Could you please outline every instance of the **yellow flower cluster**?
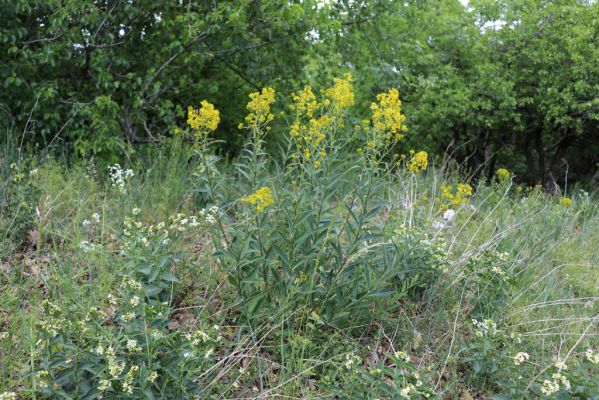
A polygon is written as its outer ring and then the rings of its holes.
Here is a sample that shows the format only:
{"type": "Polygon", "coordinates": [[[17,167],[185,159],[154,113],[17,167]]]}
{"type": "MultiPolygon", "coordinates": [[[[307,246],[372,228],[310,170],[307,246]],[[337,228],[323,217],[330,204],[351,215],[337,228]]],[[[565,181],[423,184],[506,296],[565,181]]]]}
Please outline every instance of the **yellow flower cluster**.
{"type": "Polygon", "coordinates": [[[407,169],[411,172],[415,173],[426,170],[428,163],[428,154],[424,151],[420,151],[414,154],[413,149],[409,152],[413,155],[410,161],[406,165],[407,169]]]}
{"type": "Polygon", "coordinates": [[[503,182],[509,179],[511,175],[509,171],[507,169],[503,168],[499,168],[496,172],[496,175],[499,181],[499,182],[503,182]]]}
{"type": "MultiPolygon", "coordinates": [[[[307,125],[303,125],[297,121],[293,123],[290,129],[290,134],[296,145],[298,152],[304,163],[311,162],[315,168],[319,168],[321,163],[320,159],[326,157],[326,151],[322,145],[326,136],[324,131],[331,123],[331,118],[327,114],[315,119],[310,119],[307,125]]],[[[299,157],[295,154],[295,158],[299,157]]]]}
{"type": "Polygon", "coordinates": [[[257,212],[261,212],[266,208],[274,204],[274,200],[271,189],[267,187],[262,187],[256,191],[256,192],[241,200],[243,203],[247,203],[255,206],[257,212]]]}
{"type": "Polygon", "coordinates": [[[261,125],[269,122],[273,120],[274,116],[271,112],[271,106],[275,101],[275,89],[268,87],[267,88],[263,88],[261,92],[254,92],[249,95],[250,100],[246,107],[250,112],[245,119],[246,125],[240,123],[239,128],[247,127],[251,129],[258,129],[261,125]]]}
{"type": "Polygon", "coordinates": [[[205,100],[202,100],[200,109],[195,109],[189,105],[188,110],[188,115],[187,124],[195,131],[194,136],[201,138],[207,136],[210,131],[216,130],[220,121],[220,116],[219,111],[215,109],[214,105],[205,100]]]}
{"type": "Polygon", "coordinates": [[[317,100],[315,95],[312,90],[311,86],[305,86],[304,89],[298,93],[300,94],[292,93],[293,104],[291,105],[291,109],[295,111],[299,115],[297,116],[305,115],[307,118],[312,119],[315,111],[319,109],[321,105],[317,100]]]}
{"type": "MultiPolygon", "coordinates": [[[[470,196],[472,195],[473,191],[472,187],[468,184],[458,184],[455,190],[451,185],[441,187],[441,197],[449,202],[450,205],[457,207],[462,204],[467,203],[470,196]]],[[[444,205],[440,207],[443,211],[448,209],[449,205],[444,205]]]]}
{"type": "Polygon", "coordinates": [[[396,143],[404,137],[407,130],[407,125],[403,124],[406,118],[401,112],[401,103],[397,89],[393,88],[386,93],[382,93],[377,96],[378,103],[371,103],[373,129],[380,132],[385,132],[386,136],[386,144],[391,145],[396,143]]]}
{"type": "Polygon", "coordinates": [[[571,198],[566,197],[562,197],[559,202],[560,205],[565,206],[571,206],[573,202],[571,198]]]}
{"type": "Polygon", "coordinates": [[[334,78],[334,85],[330,88],[325,89],[324,93],[328,101],[325,101],[325,105],[329,105],[329,100],[337,110],[342,110],[350,107],[354,105],[355,99],[352,83],[352,78],[350,73],[345,73],[342,78],[334,78]]]}

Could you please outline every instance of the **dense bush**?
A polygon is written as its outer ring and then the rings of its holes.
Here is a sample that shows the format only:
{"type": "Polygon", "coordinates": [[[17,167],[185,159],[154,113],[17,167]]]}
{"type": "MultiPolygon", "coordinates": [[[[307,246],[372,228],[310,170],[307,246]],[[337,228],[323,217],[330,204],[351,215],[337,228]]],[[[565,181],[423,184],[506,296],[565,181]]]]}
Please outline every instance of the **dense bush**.
{"type": "MultiPolygon", "coordinates": [[[[226,142],[220,149],[231,155],[239,155],[245,136],[236,126],[244,113],[243,94],[269,85],[280,91],[300,90],[307,80],[323,86],[338,73],[339,67],[353,72],[360,90],[352,116],[358,121],[367,115],[372,95],[396,86],[405,102],[411,133],[408,146],[447,156],[463,165],[469,173],[490,180],[498,167],[508,167],[519,181],[542,185],[556,192],[570,181],[588,181],[597,173],[599,133],[597,96],[599,52],[595,43],[598,32],[599,4],[584,0],[547,1],[541,0],[471,0],[465,8],[459,0],[391,1],[273,1],[163,2],[57,1],[5,0],[0,2],[5,17],[0,24],[0,39],[2,90],[0,94],[0,126],[21,143],[60,154],[95,155],[97,159],[112,162],[146,144],[158,143],[184,127],[184,104],[197,104],[199,98],[210,98],[224,116],[216,136],[226,142]]],[[[280,136],[270,142],[284,141],[280,136]]]]}

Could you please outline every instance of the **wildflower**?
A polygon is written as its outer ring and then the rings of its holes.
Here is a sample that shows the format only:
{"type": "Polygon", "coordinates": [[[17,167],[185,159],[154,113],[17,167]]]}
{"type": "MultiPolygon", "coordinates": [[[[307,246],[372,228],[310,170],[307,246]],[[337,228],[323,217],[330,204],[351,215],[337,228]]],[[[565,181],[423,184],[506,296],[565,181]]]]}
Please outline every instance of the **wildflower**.
{"type": "Polygon", "coordinates": [[[148,375],[147,379],[149,382],[154,383],[155,380],[157,379],[158,375],[157,371],[153,371],[148,375]]]}
{"type": "Polygon", "coordinates": [[[413,155],[412,159],[408,162],[406,166],[409,171],[414,173],[426,170],[428,163],[428,154],[424,151],[419,151],[413,155]]]}
{"type": "Polygon", "coordinates": [[[509,179],[511,175],[511,174],[507,169],[503,168],[499,168],[496,172],[496,175],[499,181],[499,182],[503,182],[509,179]]]}
{"type": "Polygon", "coordinates": [[[560,390],[560,386],[559,388],[559,383],[553,380],[544,380],[543,384],[541,387],[541,392],[546,395],[548,396],[553,394],[560,390]]]}
{"type": "Polygon", "coordinates": [[[187,123],[194,131],[194,136],[199,139],[205,138],[209,132],[216,130],[220,121],[220,116],[219,111],[215,109],[214,105],[205,100],[200,102],[201,107],[199,109],[195,109],[189,105],[188,110],[188,116],[187,123]]]}
{"type": "Polygon", "coordinates": [[[571,384],[568,378],[560,373],[554,373],[552,376],[553,381],[559,384],[564,387],[564,389],[568,390],[571,388],[571,384]]]}
{"type": "Polygon", "coordinates": [[[596,352],[594,351],[590,348],[588,348],[585,353],[585,356],[587,360],[593,364],[599,364],[599,351],[596,352]]]}
{"type": "Polygon", "coordinates": [[[351,74],[347,73],[343,75],[343,78],[334,78],[334,84],[332,87],[325,90],[325,96],[332,102],[334,107],[338,110],[342,110],[349,107],[353,106],[355,101],[354,96],[352,84],[351,85],[352,79],[351,74]]]}
{"type": "Polygon", "coordinates": [[[347,369],[351,369],[354,365],[360,361],[360,358],[356,355],[352,353],[350,354],[346,354],[345,359],[346,357],[346,360],[344,364],[347,369]]]}
{"type": "Polygon", "coordinates": [[[92,215],[92,219],[96,222],[94,223],[99,223],[100,221],[100,215],[98,213],[95,213],[92,215]]]}
{"type": "Polygon", "coordinates": [[[410,362],[411,360],[411,358],[406,352],[402,351],[398,351],[393,355],[402,361],[406,362],[410,362]]]}
{"type": "Polygon", "coordinates": [[[137,296],[133,296],[130,300],[130,305],[133,307],[137,307],[140,301],[140,297],[136,295],[137,296]]]}
{"type": "Polygon", "coordinates": [[[130,312],[122,315],[121,318],[124,322],[129,322],[136,318],[136,314],[134,312],[130,312]]]}
{"type": "Polygon", "coordinates": [[[103,392],[111,388],[111,381],[107,379],[101,379],[99,382],[98,386],[98,390],[102,391],[103,392]]]}
{"type": "Polygon", "coordinates": [[[0,394],[0,400],[17,400],[17,396],[15,392],[4,392],[0,394]]]}
{"type": "Polygon", "coordinates": [[[209,348],[206,352],[204,356],[205,359],[207,359],[214,353],[214,349],[213,348],[209,348]]]}
{"type": "Polygon", "coordinates": [[[485,336],[494,336],[498,331],[496,325],[494,321],[490,319],[486,319],[481,321],[474,319],[472,321],[473,325],[477,328],[476,332],[476,336],[480,337],[485,336]]]}
{"type": "Polygon", "coordinates": [[[530,356],[528,353],[524,352],[518,352],[514,357],[514,364],[518,366],[525,362],[529,360],[530,356]]]}
{"type": "Polygon", "coordinates": [[[139,215],[141,213],[141,209],[136,207],[137,208],[133,208],[132,213],[135,216],[139,215]]]}
{"type": "Polygon", "coordinates": [[[566,197],[562,197],[559,202],[560,205],[565,206],[571,206],[573,202],[571,198],[566,197]]]}
{"type": "MultiPolygon", "coordinates": [[[[473,192],[473,188],[468,184],[457,184],[455,191],[451,185],[441,187],[441,198],[446,199],[449,203],[455,207],[457,207],[467,202],[469,198],[473,192]]],[[[447,209],[447,206],[444,207],[447,209]]]]}
{"type": "Polygon", "coordinates": [[[377,131],[386,133],[386,144],[391,145],[396,143],[404,137],[408,127],[404,123],[406,118],[401,112],[401,103],[397,89],[393,88],[386,93],[382,93],[377,96],[378,103],[371,103],[373,129],[377,131]]]}
{"type": "Polygon", "coordinates": [[[82,240],[84,241],[81,241],[79,247],[86,253],[93,252],[91,251],[95,250],[95,245],[86,240],[82,240]]]}
{"type": "Polygon", "coordinates": [[[118,188],[121,193],[124,194],[126,193],[126,184],[129,179],[135,175],[132,169],[124,169],[118,164],[114,164],[108,168],[109,178],[113,187],[118,188]]]}
{"type": "Polygon", "coordinates": [[[405,387],[400,390],[400,395],[408,399],[410,398],[410,393],[411,393],[416,390],[414,385],[410,383],[408,383],[405,387]]]}
{"type": "Polygon", "coordinates": [[[245,198],[241,200],[242,202],[252,204],[250,205],[255,205],[257,212],[261,212],[266,208],[274,204],[274,200],[272,194],[271,189],[267,187],[262,187],[256,191],[256,192],[245,198]]]}
{"type": "Polygon", "coordinates": [[[45,370],[41,370],[43,371],[38,371],[36,374],[36,378],[40,386],[48,386],[49,382],[48,383],[49,376],[49,372],[45,370]]]}
{"type": "Polygon", "coordinates": [[[568,367],[565,362],[566,361],[558,359],[556,360],[555,361],[555,367],[560,371],[569,369],[568,368],[568,367]]]}
{"type": "Polygon", "coordinates": [[[269,87],[267,88],[263,88],[261,92],[256,92],[249,94],[250,100],[246,107],[250,112],[245,119],[246,125],[240,124],[239,128],[247,127],[251,129],[258,129],[261,125],[266,124],[274,119],[274,116],[271,112],[271,106],[275,100],[275,90],[269,87]]]}
{"type": "Polygon", "coordinates": [[[128,351],[133,352],[137,352],[141,351],[141,347],[139,347],[137,341],[133,339],[129,339],[128,341],[127,339],[126,347],[128,351]]]}
{"type": "Polygon", "coordinates": [[[89,220],[85,219],[82,223],[82,225],[86,227],[92,224],[91,223],[89,220]]]}
{"type": "Polygon", "coordinates": [[[126,366],[124,362],[117,362],[115,357],[110,357],[109,360],[108,370],[110,375],[115,379],[119,377],[123,371],[125,367],[126,366]]]}
{"type": "Polygon", "coordinates": [[[118,304],[118,299],[111,293],[110,292],[107,296],[108,301],[110,305],[115,306],[118,304]]]}
{"type": "Polygon", "coordinates": [[[298,117],[304,115],[309,119],[313,118],[315,112],[320,106],[310,86],[305,86],[298,94],[292,93],[293,104],[291,106],[292,110],[296,111],[298,117]]]}

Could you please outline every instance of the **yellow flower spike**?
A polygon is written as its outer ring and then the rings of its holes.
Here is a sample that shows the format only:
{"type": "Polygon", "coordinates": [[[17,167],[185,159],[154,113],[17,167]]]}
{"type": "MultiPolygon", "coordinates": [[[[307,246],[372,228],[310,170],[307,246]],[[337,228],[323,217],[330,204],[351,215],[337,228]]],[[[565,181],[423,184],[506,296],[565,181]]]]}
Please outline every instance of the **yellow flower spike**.
{"type": "Polygon", "coordinates": [[[201,107],[199,109],[195,109],[189,105],[188,110],[188,116],[187,123],[194,131],[194,136],[200,139],[207,136],[212,131],[216,130],[220,121],[220,116],[219,111],[215,109],[214,105],[205,100],[200,103],[201,107]]]}
{"type": "Polygon", "coordinates": [[[404,123],[406,118],[401,112],[401,103],[397,89],[393,88],[386,93],[382,93],[377,96],[378,103],[372,103],[370,107],[372,111],[372,122],[375,130],[386,133],[386,144],[391,145],[396,143],[402,139],[407,131],[407,127],[404,123]]]}
{"type": "Polygon", "coordinates": [[[241,200],[241,202],[250,204],[255,206],[257,212],[261,212],[266,208],[274,204],[274,200],[271,189],[267,187],[262,187],[254,193],[241,200]]]}
{"type": "Polygon", "coordinates": [[[406,166],[409,171],[415,173],[426,170],[428,163],[428,154],[424,151],[420,151],[414,154],[412,149],[410,152],[413,156],[411,160],[407,164],[406,166]]]}

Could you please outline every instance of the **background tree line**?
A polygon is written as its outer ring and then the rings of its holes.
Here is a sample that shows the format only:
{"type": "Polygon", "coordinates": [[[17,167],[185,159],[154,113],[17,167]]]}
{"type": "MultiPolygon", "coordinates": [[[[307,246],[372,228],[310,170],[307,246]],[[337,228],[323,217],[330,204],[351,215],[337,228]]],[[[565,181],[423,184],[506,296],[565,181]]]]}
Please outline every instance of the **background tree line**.
{"type": "Polygon", "coordinates": [[[236,127],[243,118],[248,93],[270,85],[284,96],[308,83],[323,84],[347,71],[353,73],[357,95],[356,122],[366,115],[374,95],[392,86],[399,88],[410,130],[404,149],[424,149],[437,156],[448,155],[474,174],[489,177],[497,167],[509,167],[521,181],[553,187],[569,181],[590,181],[596,173],[599,160],[599,3],[589,0],[471,0],[466,8],[457,0],[361,0],[352,1],[282,0],[203,1],[105,0],[0,0],[3,18],[0,24],[0,123],[8,139],[57,153],[95,157],[110,161],[142,144],[158,143],[185,123],[185,107],[206,98],[215,104],[224,120],[216,136],[224,140],[223,151],[237,153],[245,133],[236,127]]]}

